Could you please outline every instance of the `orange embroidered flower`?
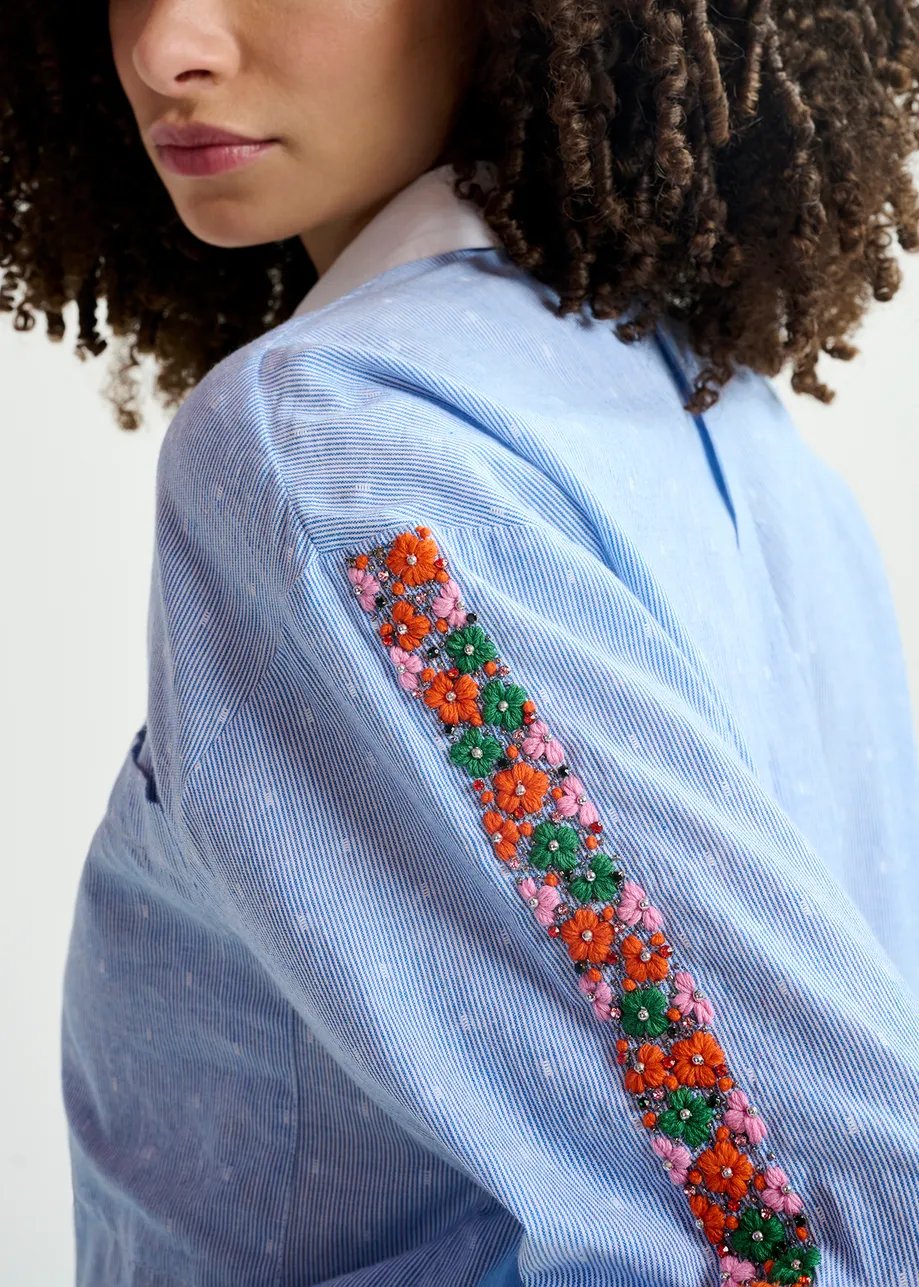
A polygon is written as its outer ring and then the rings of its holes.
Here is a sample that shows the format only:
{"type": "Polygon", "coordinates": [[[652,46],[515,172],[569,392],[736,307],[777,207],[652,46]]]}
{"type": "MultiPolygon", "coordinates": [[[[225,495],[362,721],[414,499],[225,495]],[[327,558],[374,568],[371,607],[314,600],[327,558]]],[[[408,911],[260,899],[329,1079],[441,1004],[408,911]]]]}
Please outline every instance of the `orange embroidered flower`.
{"type": "Polygon", "coordinates": [[[740,1199],[746,1196],[748,1185],[753,1174],[754,1168],[748,1157],[740,1152],[727,1139],[716,1143],[696,1158],[695,1164],[702,1173],[706,1186],[714,1193],[725,1193],[731,1198],[740,1199]]]}
{"type": "Polygon", "coordinates": [[[712,1244],[717,1244],[723,1240],[724,1232],[725,1215],[722,1209],[715,1204],[709,1202],[702,1194],[697,1194],[690,1197],[689,1202],[692,1213],[697,1223],[712,1244]]]}
{"type": "Polygon", "coordinates": [[[724,1052],[713,1037],[708,1032],[698,1031],[689,1038],[675,1042],[670,1053],[677,1060],[672,1070],[680,1083],[687,1086],[711,1087],[715,1084],[716,1076],[713,1069],[725,1062],[724,1052]]]}
{"type": "Polygon", "coordinates": [[[424,692],[424,702],[436,710],[443,721],[448,724],[457,724],[463,721],[470,721],[477,712],[476,701],[478,694],[478,687],[474,679],[467,675],[460,675],[453,679],[445,672],[439,672],[424,692]]]}
{"type": "Polygon", "coordinates": [[[580,908],[561,925],[561,934],[567,944],[570,955],[575,960],[586,960],[597,962],[605,960],[611,944],[613,931],[609,923],[599,917],[590,908],[580,908]]]}
{"type": "Polygon", "coordinates": [[[659,982],[665,978],[670,970],[667,959],[652,948],[645,945],[636,935],[628,935],[620,944],[624,967],[628,976],[641,983],[650,981],[659,982]]]}
{"type": "Polygon", "coordinates": [[[508,861],[515,856],[517,844],[519,840],[519,832],[515,824],[494,811],[487,811],[483,817],[484,826],[491,836],[494,845],[495,851],[502,860],[508,861]]]}
{"type": "Polygon", "coordinates": [[[437,570],[435,562],[438,556],[437,545],[433,539],[420,538],[411,532],[405,532],[394,540],[386,556],[386,564],[392,572],[409,586],[417,586],[434,579],[437,570]]]}
{"type": "Polygon", "coordinates": [[[415,613],[411,604],[405,600],[393,605],[391,614],[393,619],[395,638],[398,645],[406,651],[410,651],[420,645],[431,630],[431,621],[426,617],[415,613]]]}
{"type": "Polygon", "coordinates": [[[641,1094],[647,1089],[662,1086],[668,1071],[663,1067],[664,1053],[658,1046],[646,1043],[641,1045],[634,1053],[632,1067],[625,1075],[624,1081],[627,1089],[634,1094],[641,1094]]]}
{"type": "Polygon", "coordinates": [[[525,763],[519,763],[494,774],[493,784],[496,789],[497,804],[503,811],[511,813],[533,813],[539,810],[549,786],[549,781],[546,774],[525,763]]]}

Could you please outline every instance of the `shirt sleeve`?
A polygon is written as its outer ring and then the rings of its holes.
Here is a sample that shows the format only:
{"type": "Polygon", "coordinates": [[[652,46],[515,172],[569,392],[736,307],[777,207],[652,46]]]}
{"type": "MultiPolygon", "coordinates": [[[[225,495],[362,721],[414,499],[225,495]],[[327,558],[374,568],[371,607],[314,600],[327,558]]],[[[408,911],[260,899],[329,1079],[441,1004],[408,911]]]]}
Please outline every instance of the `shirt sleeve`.
{"type": "Polygon", "coordinates": [[[403,1127],[476,1183],[520,1223],[520,1241],[505,1270],[528,1287],[608,1282],[624,1287],[823,1282],[830,1287],[913,1281],[918,1270],[919,1006],[857,908],[760,779],[731,708],[692,647],[637,577],[628,579],[480,477],[473,512],[397,462],[386,504],[337,480],[338,514],[330,503],[329,473],[308,498],[295,481],[284,531],[301,524],[296,565],[275,597],[261,667],[227,722],[202,752],[181,792],[187,830],[216,905],[337,1063],[403,1127]]]}

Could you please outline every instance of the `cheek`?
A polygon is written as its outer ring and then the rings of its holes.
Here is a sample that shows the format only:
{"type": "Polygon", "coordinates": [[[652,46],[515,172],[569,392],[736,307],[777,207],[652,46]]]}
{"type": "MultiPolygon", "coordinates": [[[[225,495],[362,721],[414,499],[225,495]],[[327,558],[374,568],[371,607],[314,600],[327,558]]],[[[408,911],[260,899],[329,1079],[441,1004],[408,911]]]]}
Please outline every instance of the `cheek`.
{"type": "Polygon", "coordinates": [[[111,52],[116,74],[131,105],[137,110],[139,93],[142,84],[133,63],[132,52],[139,34],[143,28],[148,0],[111,0],[108,11],[108,23],[111,52]]]}
{"type": "Polygon", "coordinates": [[[276,83],[285,85],[292,101],[301,103],[311,118],[337,119],[344,126],[351,120],[401,115],[406,105],[422,102],[436,84],[444,79],[444,64],[449,58],[449,28],[444,12],[452,0],[307,0],[306,4],[285,4],[274,12],[271,48],[266,57],[275,67],[276,83]]]}
{"type": "Polygon", "coordinates": [[[386,63],[393,36],[391,25],[385,21],[385,9],[394,7],[383,0],[363,3],[332,0],[327,4],[309,4],[305,12],[291,13],[275,27],[268,56],[276,65],[284,82],[319,102],[329,96],[339,99],[347,97],[366,75],[376,76],[378,68],[386,63]]]}

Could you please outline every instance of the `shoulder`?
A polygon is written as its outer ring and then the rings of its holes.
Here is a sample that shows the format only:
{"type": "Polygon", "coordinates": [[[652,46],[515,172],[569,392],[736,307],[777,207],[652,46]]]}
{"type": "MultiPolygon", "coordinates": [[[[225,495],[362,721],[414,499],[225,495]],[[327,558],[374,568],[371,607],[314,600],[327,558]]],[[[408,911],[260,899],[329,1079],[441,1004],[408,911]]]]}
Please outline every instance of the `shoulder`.
{"type": "Polygon", "coordinates": [[[401,522],[407,496],[426,506],[431,519],[477,523],[507,520],[506,483],[494,461],[497,444],[482,441],[489,413],[484,401],[475,402],[495,361],[493,328],[531,307],[539,289],[493,250],[446,255],[393,269],[318,311],[292,318],[221,360],[191,392],[170,425],[160,453],[159,489],[191,503],[221,485],[224,504],[234,495],[240,504],[265,504],[267,490],[290,503],[307,530],[321,543],[332,525],[344,533],[349,524],[401,522]]]}
{"type": "MultiPolygon", "coordinates": [[[[336,426],[350,414],[360,414],[368,401],[385,388],[410,387],[413,375],[454,353],[464,321],[455,308],[456,297],[481,297],[481,288],[494,273],[482,273],[480,259],[492,259],[494,251],[441,255],[434,259],[407,264],[383,274],[316,311],[292,317],[220,360],[189,394],[170,425],[164,442],[165,454],[208,458],[217,449],[234,456],[238,452],[285,450],[285,431],[293,424],[314,443],[335,438],[336,426]],[[232,425],[235,431],[215,438],[212,425],[232,425]]],[[[499,274],[505,282],[519,284],[520,273],[514,269],[499,274]]]]}

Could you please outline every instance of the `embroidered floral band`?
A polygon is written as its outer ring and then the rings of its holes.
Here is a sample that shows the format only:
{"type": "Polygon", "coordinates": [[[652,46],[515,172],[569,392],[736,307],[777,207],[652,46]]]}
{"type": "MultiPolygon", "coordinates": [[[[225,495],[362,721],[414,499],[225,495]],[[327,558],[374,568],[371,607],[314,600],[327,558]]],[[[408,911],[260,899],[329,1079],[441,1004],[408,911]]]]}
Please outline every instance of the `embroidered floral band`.
{"type": "Polygon", "coordinates": [[[695,1222],[719,1255],[721,1284],[812,1284],[821,1253],[811,1239],[801,1200],[764,1142],[769,1128],[730,1074],[727,1058],[711,1028],[714,1006],[678,962],[664,932],[665,918],[615,854],[604,848],[604,826],[584,784],[572,772],[563,749],[526,691],[512,680],[494,642],[473,611],[468,610],[428,527],[397,535],[389,545],[347,557],[347,573],[356,602],[377,621],[377,633],[400,687],[426,705],[445,735],[445,752],[470,785],[481,807],[483,830],[499,860],[515,873],[516,888],[538,923],[569,954],[584,998],[598,1020],[615,1025],[617,1059],[660,1163],[686,1196],[695,1222]]]}

